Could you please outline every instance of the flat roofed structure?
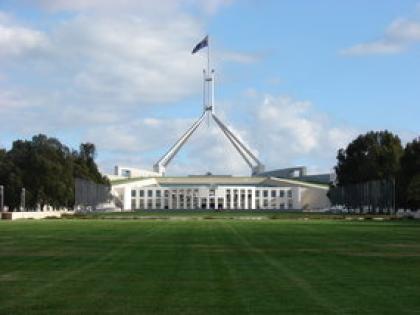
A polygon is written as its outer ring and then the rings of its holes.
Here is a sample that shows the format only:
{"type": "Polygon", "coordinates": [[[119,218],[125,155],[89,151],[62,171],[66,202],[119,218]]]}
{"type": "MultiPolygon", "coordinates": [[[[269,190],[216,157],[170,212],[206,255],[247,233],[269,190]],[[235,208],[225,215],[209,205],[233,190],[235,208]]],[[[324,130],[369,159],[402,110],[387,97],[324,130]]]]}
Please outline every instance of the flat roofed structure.
{"type": "Polygon", "coordinates": [[[112,192],[120,201],[126,211],[132,210],[181,209],[185,210],[192,209],[259,210],[280,210],[321,209],[328,208],[330,204],[326,194],[328,190],[328,186],[286,179],[281,179],[269,177],[242,177],[220,176],[193,176],[189,177],[163,177],[133,178],[122,180],[116,180],[112,182],[112,192]]]}

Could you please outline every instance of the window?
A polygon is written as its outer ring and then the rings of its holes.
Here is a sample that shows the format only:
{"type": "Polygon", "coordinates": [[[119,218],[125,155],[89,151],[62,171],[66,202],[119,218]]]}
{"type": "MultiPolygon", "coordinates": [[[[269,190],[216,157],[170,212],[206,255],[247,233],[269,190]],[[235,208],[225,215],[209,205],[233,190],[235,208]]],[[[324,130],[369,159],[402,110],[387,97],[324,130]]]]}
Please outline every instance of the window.
{"type": "Polygon", "coordinates": [[[156,190],[156,197],[159,198],[161,197],[161,191],[160,190],[156,190]]]}
{"type": "Polygon", "coordinates": [[[260,191],[258,190],[257,189],[255,193],[256,197],[260,197],[260,191]]]}
{"type": "Polygon", "coordinates": [[[288,190],[288,197],[291,198],[292,198],[292,190],[288,190]]]}
{"type": "Polygon", "coordinates": [[[164,191],[164,196],[167,198],[169,195],[169,191],[167,190],[164,191]]]}
{"type": "Polygon", "coordinates": [[[217,209],[223,209],[223,198],[218,198],[217,201],[218,199],[217,204],[217,209]]]}
{"type": "Polygon", "coordinates": [[[291,209],[293,208],[293,206],[292,202],[289,202],[288,204],[288,208],[291,209]]]}
{"type": "Polygon", "coordinates": [[[144,197],[144,190],[140,190],[139,193],[140,197],[144,197]]]}
{"type": "Polygon", "coordinates": [[[134,197],[136,197],[136,190],[132,190],[131,192],[131,196],[134,197]]]}
{"type": "Polygon", "coordinates": [[[283,198],[284,198],[284,190],[280,190],[280,197],[283,198]]]}
{"type": "Polygon", "coordinates": [[[265,190],[263,192],[263,197],[268,197],[268,192],[269,191],[265,190]]]}
{"type": "Polygon", "coordinates": [[[273,190],[271,192],[271,197],[276,197],[276,192],[277,191],[273,190]]]}
{"type": "Polygon", "coordinates": [[[276,208],[276,199],[271,199],[270,206],[273,210],[274,209],[276,208]]]}
{"type": "Polygon", "coordinates": [[[139,206],[140,209],[144,209],[145,204],[144,206],[144,200],[142,199],[140,199],[139,206]]]}
{"type": "Polygon", "coordinates": [[[136,208],[136,200],[134,199],[132,199],[131,204],[131,210],[135,210],[136,208]]]}
{"type": "Polygon", "coordinates": [[[153,197],[153,191],[152,190],[148,190],[147,193],[149,198],[152,197],[153,197]]]}

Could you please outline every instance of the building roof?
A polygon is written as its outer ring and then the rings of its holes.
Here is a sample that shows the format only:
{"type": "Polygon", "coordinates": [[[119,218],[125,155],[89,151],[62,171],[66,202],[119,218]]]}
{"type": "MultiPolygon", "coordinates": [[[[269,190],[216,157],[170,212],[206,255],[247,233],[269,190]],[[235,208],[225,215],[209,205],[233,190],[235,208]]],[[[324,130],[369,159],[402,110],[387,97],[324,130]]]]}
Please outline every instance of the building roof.
{"type": "Polygon", "coordinates": [[[111,181],[112,186],[116,186],[148,180],[153,180],[158,185],[166,186],[179,185],[185,186],[186,185],[225,185],[240,186],[244,185],[263,186],[301,186],[311,188],[328,189],[328,185],[322,184],[317,184],[294,179],[269,177],[253,176],[245,176],[241,177],[231,176],[217,176],[212,175],[208,176],[198,176],[176,177],[139,177],[115,180],[111,181]]]}

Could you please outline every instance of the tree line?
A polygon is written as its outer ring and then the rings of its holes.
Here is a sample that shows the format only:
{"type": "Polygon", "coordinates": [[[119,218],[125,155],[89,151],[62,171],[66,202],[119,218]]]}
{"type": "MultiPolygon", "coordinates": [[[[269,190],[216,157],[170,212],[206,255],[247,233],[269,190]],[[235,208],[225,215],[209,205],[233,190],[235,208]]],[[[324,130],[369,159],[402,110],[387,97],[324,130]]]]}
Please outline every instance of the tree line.
{"type": "Polygon", "coordinates": [[[355,139],[344,149],[339,150],[337,156],[337,163],[335,170],[337,176],[335,185],[331,187],[329,195],[332,202],[337,202],[334,198],[334,193],[338,188],[345,192],[349,192],[351,187],[360,184],[365,184],[370,182],[385,183],[394,183],[395,203],[396,208],[411,209],[420,209],[420,137],[417,138],[403,146],[399,137],[391,132],[385,131],[373,131],[360,135],[355,139]]]}
{"type": "Polygon", "coordinates": [[[65,207],[72,208],[74,204],[74,188],[75,178],[87,179],[96,183],[109,185],[108,179],[100,173],[95,162],[96,152],[95,144],[85,143],[80,144],[79,150],[71,149],[58,140],[39,133],[30,140],[20,140],[14,141],[10,150],[0,149],[0,185],[4,185],[4,204],[11,209],[18,209],[20,205],[22,187],[26,190],[25,199],[26,208],[33,209],[47,205],[57,208],[65,207]]]}

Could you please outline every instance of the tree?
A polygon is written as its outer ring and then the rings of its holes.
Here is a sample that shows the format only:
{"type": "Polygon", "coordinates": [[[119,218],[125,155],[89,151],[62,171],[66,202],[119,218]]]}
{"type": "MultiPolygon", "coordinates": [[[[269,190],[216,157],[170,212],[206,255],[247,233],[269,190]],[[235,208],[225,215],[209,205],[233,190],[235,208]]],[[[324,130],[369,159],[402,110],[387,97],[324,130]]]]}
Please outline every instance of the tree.
{"type": "Polygon", "coordinates": [[[21,171],[18,169],[16,167],[10,158],[9,159],[6,150],[0,150],[0,184],[4,186],[4,204],[8,206],[11,209],[18,208],[20,203],[20,198],[21,188],[23,188],[21,171]]]}
{"type": "Polygon", "coordinates": [[[337,175],[337,186],[331,186],[328,195],[333,204],[337,204],[344,205],[350,209],[357,209],[365,211],[372,212],[394,209],[395,199],[395,180],[399,173],[400,167],[400,159],[403,153],[403,149],[399,137],[387,131],[383,131],[375,132],[371,131],[363,135],[360,135],[349,144],[346,149],[339,149],[337,157],[337,165],[334,167],[337,175]]]}
{"type": "Polygon", "coordinates": [[[399,137],[387,131],[374,132],[372,131],[362,135],[360,135],[348,145],[346,149],[339,149],[337,157],[338,162],[335,168],[337,176],[337,182],[341,185],[366,182],[371,180],[394,179],[399,170],[399,162],[402,155],[403,151],[399,137]]]}
{"type": "Polygon", "coordinates": [[[403,208],[420,209],[420,137],[415,139],[411,142],[407,144],[404,150],[404,154],[401,159],[401,169],[400,173],[398,177],[398,205],[403,208]]]}
{"type": "Polygon", "coordinates": [[[11,208],[18,208],[20,201],[20,193],[22,188],[26,188],[26,205],[32,209],[38,206],[50,205],[56,207],[72,207],[74,200],[74,178],[77,177],[90,180],[102,184],[109,184],[107,178],[101,175],[94,160],[96,153],[95,145],[89,143],[80,145],[80,151],[72,151],[57,139],[40,134],[35,136],[30,140],[16,140],[9,151],[0,150],[0,184],[4,185],[6,190],[5,203],[11,208]]]}
{"type": "Polygon", "coordinates": [[[82,143],[79,148],[79,152],[73,150],[74,172],[74,177],[82,178],[83,179],[87,179],[99,184],[109,184],[109,180],[100,173],[96,164],[94,160],[96,156],[96,148],[94,144],[90,143],[82,143]]]}
{"type": "Polygon", "coordinates": [[[420,209],[420,174],[418,174],[411,179],[407,189],[407,199],[408,203],[412,206],[413,209],[420,209]]]}

